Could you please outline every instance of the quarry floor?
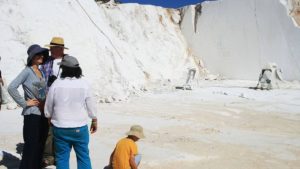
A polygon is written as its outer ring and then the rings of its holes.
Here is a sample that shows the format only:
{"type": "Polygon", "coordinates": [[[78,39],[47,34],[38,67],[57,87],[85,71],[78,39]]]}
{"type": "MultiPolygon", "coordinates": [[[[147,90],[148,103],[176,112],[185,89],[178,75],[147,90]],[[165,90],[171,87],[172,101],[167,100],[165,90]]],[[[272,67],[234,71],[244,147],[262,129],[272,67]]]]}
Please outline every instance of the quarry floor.
{"type": "MultiPolygon", "coordinates": [[[[99,104],[99,131],[90,136],[90,152],[93,168],[102,169],[108,162],[110,154],[118,140],[124,136],[131,124],[141,124],[144,128],[146,138],[137,142],[140,153],[143,157],[139,169],[197,169],[201,168],[212,169],[294,169],[298,169],[300,165],[300,89],[277,89],[268,91],[254,90],[243,87],[219,85],[217,86],[202,86],[195,87],[191,90],[152,91],[137,97],[133,97],[126,101],[118,103],[99,104]]],[[[0,168],[14,169],[18,167],[20,156],[16,150],[22,141],[22,122],[21,110],[0,110],[0,149],[5,155],[0,156],[0,168]]],[[[76,168],[76,158],[73,151],[70,162],[72,169],[76,168]]],[[[47,169],[56,169],[53,165],[47,169]]]]}

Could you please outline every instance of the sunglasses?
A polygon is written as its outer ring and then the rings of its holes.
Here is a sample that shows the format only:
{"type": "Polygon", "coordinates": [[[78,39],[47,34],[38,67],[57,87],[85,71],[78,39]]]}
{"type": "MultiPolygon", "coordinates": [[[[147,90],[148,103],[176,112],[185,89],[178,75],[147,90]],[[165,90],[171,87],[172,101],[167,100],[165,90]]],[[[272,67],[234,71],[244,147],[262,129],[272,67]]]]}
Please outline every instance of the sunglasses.
{"type": "Polygon", "coordinates": [[[34,57],[39,58],[43,57],[45,56],[41,53],[36,54],[34,57]]]}

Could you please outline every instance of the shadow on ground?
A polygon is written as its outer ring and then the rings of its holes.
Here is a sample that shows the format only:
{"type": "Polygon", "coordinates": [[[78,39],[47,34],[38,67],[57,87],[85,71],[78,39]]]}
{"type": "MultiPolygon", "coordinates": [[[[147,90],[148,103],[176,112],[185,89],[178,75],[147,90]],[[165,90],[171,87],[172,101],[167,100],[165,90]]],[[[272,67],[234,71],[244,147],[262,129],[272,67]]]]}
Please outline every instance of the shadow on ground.
{"type": "Polygon", "coordinates": [[[24,143],[18,143],[16,146],[16,150],[17,154],[20,154],[22,156],[23,149],[24,145],[24,143]]]}
{"type": "MultiPolygon", "coordinates": [[[[3,166],[7,168],[8,169],[18,169],[19,167],[20,161],[21,161],[19,157],[17,157],[14,155],[8,152],[4,151],[0,151],[0,168],[4,167],[3,166]]],[[[22,153],[24,144],[22,143],[18,143],[16,146],[16,152],[21,155],[22,153]]]]}

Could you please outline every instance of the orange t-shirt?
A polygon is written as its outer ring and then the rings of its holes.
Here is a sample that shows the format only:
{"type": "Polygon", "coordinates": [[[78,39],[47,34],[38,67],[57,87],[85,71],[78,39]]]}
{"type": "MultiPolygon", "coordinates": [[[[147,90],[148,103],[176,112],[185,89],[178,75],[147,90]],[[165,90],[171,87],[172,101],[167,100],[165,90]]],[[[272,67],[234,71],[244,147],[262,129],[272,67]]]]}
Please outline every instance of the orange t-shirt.
{"type": "Polygon", "coordinates": [[[113,165],[113,169],[131,169],[129,161],[130,160],[130,156],[134,156],[138,154],[137,146],[135,142],[131,139],[127,138],[122,138],[116,145],[115,152],[114,152],[112,164],[113,165]]]}

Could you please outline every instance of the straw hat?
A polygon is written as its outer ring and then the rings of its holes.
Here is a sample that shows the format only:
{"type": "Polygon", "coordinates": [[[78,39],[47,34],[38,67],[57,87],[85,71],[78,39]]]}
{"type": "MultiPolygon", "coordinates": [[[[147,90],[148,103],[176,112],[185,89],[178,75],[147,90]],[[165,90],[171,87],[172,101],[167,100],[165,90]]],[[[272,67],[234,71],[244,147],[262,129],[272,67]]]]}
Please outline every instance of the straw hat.
{"type": "Polygon", "coordinates": [[[65,47],[64,40],[63,38],[59,37],[53,37],[50,43],[51,44],[44,45],[47,47],[59,46],[64,48],[64,49],[68,49],[69,48],[65,47]]]}
{"type": "Polygon", "coordinates": [[[129,131],[125,134],[130,135],[132,135],[138,137],[140,139],[145,138],[143,131],[143,128],[139,125],[133,125],[132,127],[131,125],[130,131],[129,131]]]}

